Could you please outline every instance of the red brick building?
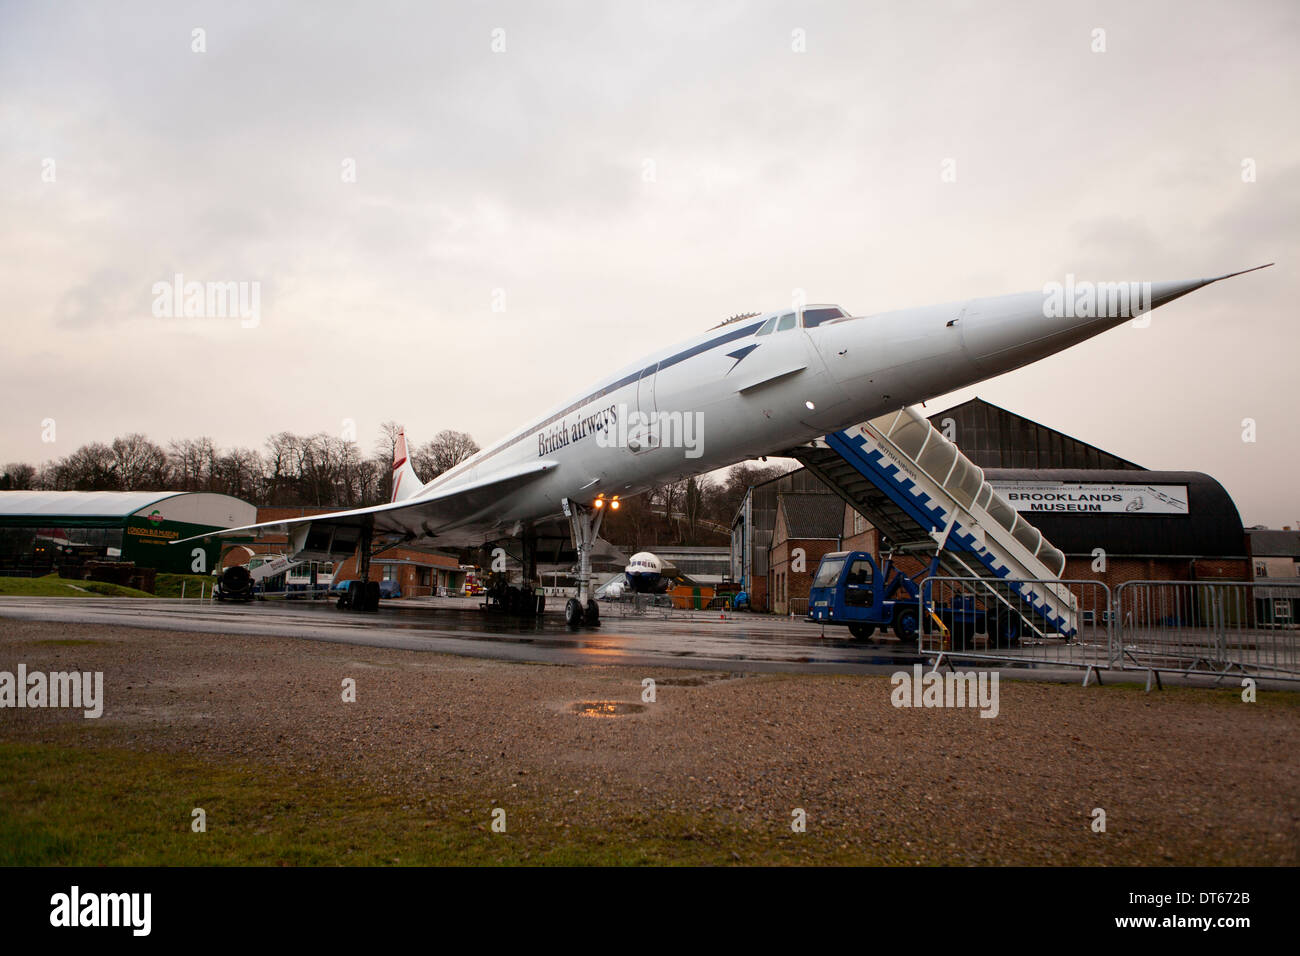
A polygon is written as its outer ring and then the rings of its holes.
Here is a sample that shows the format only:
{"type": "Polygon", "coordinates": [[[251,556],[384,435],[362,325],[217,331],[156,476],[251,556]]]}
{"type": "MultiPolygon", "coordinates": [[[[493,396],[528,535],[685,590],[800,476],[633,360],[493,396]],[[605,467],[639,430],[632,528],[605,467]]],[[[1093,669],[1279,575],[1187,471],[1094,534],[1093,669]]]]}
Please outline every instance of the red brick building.
{"type": "Polygon", "coordinates": [[[812,577],[822,557],[826,554],[840,549],[845,513],[845,503],[838,495],[827,493],[792,493],[778,494],[775,531],[770,551],[768,591],[772,611],[781,614],[791,613],[805,614],[812,577]]]}
{"type": "MultiPolygon", "coordinates": [[[[465,583],[465,572],[456,558],[448,556],[398,547],[385,550],[371,559],[371,580],[396,581],[402,598],[424,597],[450,593],[460,593],[465,583]]],[[[335,581],[358,580],[356,555],[341,563],[335,574],[335,581]]]]}
{"type": "MultiPolygon", "coordinates": [[[[397,547],[385,550],[373,556],[371,562],[371,580],[394,580],[399,586],[402,598],[423,597],[445,593],[459,593],[465,584],[465,573],[457,558],[442,554],[397,547]]],[[[250,554],[282,554],[288,547],[287,535],[266,534],[247,546],[236,546],[227,550],[222,561],[223,567],[233,564],[247,564],[250,554]]],[[[338,509],[311,507],[263,507],[258,509],[257,522],[261,523],[327,513],[338,509]]],[[[357,559],[354,555],[335,566],[322,562],[320,570],[333,576],[334,582],[359,579],[357,559]]]]}

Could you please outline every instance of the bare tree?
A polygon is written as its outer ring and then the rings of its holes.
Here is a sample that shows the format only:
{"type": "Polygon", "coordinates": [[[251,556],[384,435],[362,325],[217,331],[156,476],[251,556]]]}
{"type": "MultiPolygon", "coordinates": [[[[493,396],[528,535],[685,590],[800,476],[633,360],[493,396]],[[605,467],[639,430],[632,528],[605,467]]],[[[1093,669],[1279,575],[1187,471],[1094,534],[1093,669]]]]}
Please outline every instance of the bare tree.
{"type": "Polygon", "coordinates": [[[37,469],[30,464],[19,462],[6,464],[3,474],[0,478],[0,489],[7,490],[29,490],[37,487],[37,469]]]}
{"type": "Polygon", "coordinates": [[[748,488],[765,482],[785,473],[789,468],[774,464],[761,464],[751,461],[735,464],[727,474],[724,482],[713,497],[712,511],[714,519],[724,525],[729,526],[741,504],[748,488]]]}
{"type": "Polygon", "coordinates": [[[207,490],[211,485],[218,455],[212,440],[206,436],[195,439],[182,439],[170,441],[168,445],[168,455],[169,463],[175,479],[174,486],[176,490],[193,492],[207,490]]]}
{"type": "Polygon", "coordinates": [[[114,457],[119,486],[123,490],[165,490],[169,476],[168,456],[165,450],[140,433],[134,433],[115,438],[111,446],[114,457]]]}
{"type": "Polygon", "coordinates": [[[699,523],[705,516],[708,499],[712,496],[714,485],[708,475],[687,478],[682,505],[685,522],[685,537],[684,544],[695,545],[699,543],[699,523]]]}
{"type": "Polygon", "coordinates": [[[298,499],[298,469],[301,458],[301,438],[286,431],[272,435],[266,440],[267,454],[264,460],[265,491],[267,504],[278,505],[293,503],[298,499]]]}
{"type": "Polygon", "coordinates": [[[38,467],[35,484],[36,488],[42,490],[70,490],[71,486],[68,480],[68,470],[62,461],[47,461],[38,467]]]}
{"type": "Polygon", "coordinates": [[[263,465],[262,458],[256,450],[245,448],[235,448],[218,458],[215,487],[226,494],[245,499],[260,499],[264,496],[263,465]]]}
{"type": "MultiPolygon", "coordinates": [[[[92,490],[145,489],[220,492],[270,505],[362,506],[390,499],[391,461],[401,427],[392,421],[381,424],[374,456],[366,456],[357,443],[319,433],[308,437],[280,431],[265,440],[265,454],[249,448],[219,449],[209,437],[173,439],[163,448],[138,432],[118,437],[109,445],[98,443],[83,445],[69,456],[36,466],[11,462],[0,475],[0,489],[92,490]]],[[[411,455],[413,466],[428,479],[458,465],[480,449],[469,434],[446,429],[411,455]]]]}
{"type": "Polygon", "coordinates": [[[382,423],[380,427],[381,434],[375,443],[374,450],[375,455],[391,462],[393,458],[399,436],[403,430],[403,426],[396,422],[390,420],[382,423]]]}
{"type": "Polygon", "coordinates": [[[325,433],[318,433],[302,439],[300,447],[299,481],[301,493],[304,499],[318,506],[326,506],[345,497],[345,492],[338,486],[342,479],[342,442],[325,433]]]}
{"type": "Polygon", "coordinates": [[[81,446],[60,463],[67,470],[64,482],[71,490],[119,490],[120,486],[116,468],[116,460],[112,447],[102,443],[92,443],[81,446]]]}
{"type": "Polygon", "coordinates": [[[413,466],[422,480],[426,482],[461,463],[481,449],[468,433],[451,430],[443,430],[411,455],[413,466]]]}
{"type": "Polygon", "coordinates": [[[377,492],[379,500],[388,501],[392,494],[392,471],[391,466],[395,458],[395,452],[399,436],[402,431],[402,426],[392,420],[381,423],[380,428],[381,434],[374,447],[375,454],[382,467],[378,475],[380,487],[377,492]]]}

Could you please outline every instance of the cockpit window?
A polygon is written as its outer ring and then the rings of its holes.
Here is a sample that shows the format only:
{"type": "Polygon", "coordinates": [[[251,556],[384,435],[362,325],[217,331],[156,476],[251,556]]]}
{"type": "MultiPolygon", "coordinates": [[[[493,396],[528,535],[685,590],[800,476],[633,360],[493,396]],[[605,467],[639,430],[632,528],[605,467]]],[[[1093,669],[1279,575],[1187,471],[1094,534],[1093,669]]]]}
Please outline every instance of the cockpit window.
{"type": "Polygon", "coordinates": [[[846,317],[846,313],[837,307],[808,309],[804,311],[804,324],[805,328],[815,327],[826,321],[846,317]]]}
{"type": "Polygon", "coordinates": [[[788,313],[781,316],[777,327],[777,331],[785,331],[795,327],[796,321],[796,313],[788,313]]]}
{"type": "Polygon", "coordinates": [[[765,335],[771,333],[777,322],[777,317],[773,316],[764,323],[756,333],[759,336],[765,335]]]}

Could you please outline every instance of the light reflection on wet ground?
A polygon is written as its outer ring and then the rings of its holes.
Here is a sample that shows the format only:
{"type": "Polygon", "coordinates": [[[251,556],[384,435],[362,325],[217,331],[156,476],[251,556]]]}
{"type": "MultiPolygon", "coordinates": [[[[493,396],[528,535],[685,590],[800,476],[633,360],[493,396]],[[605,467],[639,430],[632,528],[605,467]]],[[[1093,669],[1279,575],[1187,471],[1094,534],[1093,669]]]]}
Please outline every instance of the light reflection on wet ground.
{"type": "Polygon", "coordinates": [[[572,712],[580,716],[601,719],[609,719],[642,712],[646,707],[641,704],[617,701],[580,701],[571,706],[572,712]]]}
{"type": "Polygon", "coordinates": [[[0,616],[65,622],[90,628],[107,624],[214,633],[287,636],[364,645],[393,647],[514,660],[572,663],[625,664],[653,662],[684,667],[709,667],[744,671],[889,672],[923,660],[913,648],[886,641],[876,644],[851,639],[846,629],[820,626],[798,619],[761,615],[736,615],[724,622],[703,614],[693,621],[653,616],[620,618],[607,613],[598,628],[568,629],[558,607],[538,619],[519,619],[479,611],[476,603],[444,601],[442,606],[419,602],[388,602],[373,614],[338,610],[332,602],[286,601],[231,605],[133,599],[0,598],[0,616]]]}

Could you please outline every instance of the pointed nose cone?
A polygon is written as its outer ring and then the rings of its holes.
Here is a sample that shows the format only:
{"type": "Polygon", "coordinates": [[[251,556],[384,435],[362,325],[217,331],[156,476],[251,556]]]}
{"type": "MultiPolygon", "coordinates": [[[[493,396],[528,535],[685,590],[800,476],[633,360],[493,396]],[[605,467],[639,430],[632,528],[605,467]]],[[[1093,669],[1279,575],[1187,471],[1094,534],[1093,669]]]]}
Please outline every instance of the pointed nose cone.
{"type": "Polygon", "coordinates": [[[1270,263],[1244,270],[1215,277],[1196,280],[1169,281],[1150,283],[1150,309],[1158,307],[1215,282],[1267,268],[1274,264],[1270,263]]]}
{"type": "Polygon", "coordinates": [[[1000,374],[1040,360],[1210,284],[1268,266],[1263,266],[1211,278],[1157,282],[1081,282],[1069,277],[1066,283],[1047,283],[1041,293],[1030,293],[971,301],[960,321],[964,351],[984,376],[1000,374]]]}

